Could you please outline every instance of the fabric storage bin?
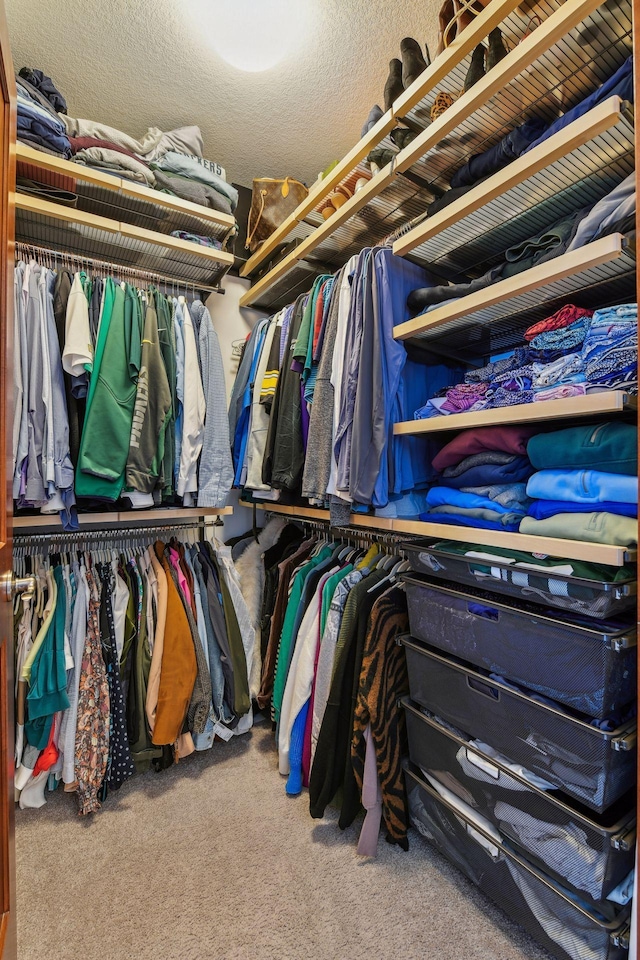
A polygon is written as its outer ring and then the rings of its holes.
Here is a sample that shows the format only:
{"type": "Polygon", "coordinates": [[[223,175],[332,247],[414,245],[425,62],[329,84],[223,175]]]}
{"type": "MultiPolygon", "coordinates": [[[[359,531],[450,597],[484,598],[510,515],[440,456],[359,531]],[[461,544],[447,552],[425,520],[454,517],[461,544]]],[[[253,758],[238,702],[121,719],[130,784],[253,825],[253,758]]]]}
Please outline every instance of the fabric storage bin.
{"type": "Polygon", "coordinates": [[[559,960],[624,960],[627,955],[629,933],[628,908],[622,908],[615,919],[608,920],[586,904],[579,902],[567,891],[505,844],[497,831],[458,799],[448,800],[435,791],[413,766],[405,766],[405,772],[410,818],[414,827],[492,900],[523,927],[559,960]]]}
{"type": "Polygon", "coordinates": [[[591,808],[601,812],[635,785],[636,769],[636,721],[631,721],[610,732],[603,731],[576,715],[535,700],[525,692],[513,690],[453,658],[445,657],[409,636],[401,639],[406,649],[410,694],[413,700],[465,733],[487,743],[508,758],[559,787],[591,808]]]}
{"type": "Polygon", "coordinates": [[[410,628],[413,636],[588,715],[597,718],[607,717],[627,706],[636,696],[637,641],[635,623],[590,621],[585,618],[560,618],[552,611],[545,611],[528,604],[510,606],[479,591],[462,591],[426,581],[422,578],[407,574],[403,576],[407,594],[410,628]]]}
{"type": "MultiPolygon", "coordinates": [[[[432,541],[417,539],[403,543],[403,547],[415,572],[461,584],[474,586],[504,595],[526,600],[530,602],[563,609],[600,619],[612,617],[635,606],[638,582],[631,575],[627,579],[604,582],[540,570],[532,570],[492,558],[491,561],[466,557],[432,545],[432,541]]],[[[478,552],[482,552],[482,547],[477,547],[478,552]]]]}
{"type": "Polygon", "coordinates": [[[566,886],[595,901],[603,900],[633,869],[636,837],[635,795],[633,791],[604,813],[598,816],[556,789],[545,789],[539,779],[521,768],[517,771],[497,757],[483,751],[476,742],[424,712],[406,697],[402,702],[405,711],[411,761],[444,785],[488,820],[543,870],[553,874],[566,886]]]}

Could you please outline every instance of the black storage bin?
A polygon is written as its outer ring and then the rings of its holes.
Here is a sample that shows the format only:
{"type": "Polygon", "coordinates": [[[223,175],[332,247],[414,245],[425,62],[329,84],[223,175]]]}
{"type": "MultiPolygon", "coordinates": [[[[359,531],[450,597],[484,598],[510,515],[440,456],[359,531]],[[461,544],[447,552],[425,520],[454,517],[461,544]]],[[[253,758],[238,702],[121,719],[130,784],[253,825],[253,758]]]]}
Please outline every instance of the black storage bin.
{"type": "Polygon", "coordinates": [[[566,616],[561,619],[552,611],[545,611],[527,604],[519,607],[511,606],[480,591],[463,591],[432,583],[413,575],[405,575],[410,627],[413,636],[450,653],[595,718],[605,718],[627,706],[636,696],[637,641],[635,624],[627,622],[604,622],[566,616]]]}
{"type": "Polygon", "coordinates": [[[481,825],[471,809],[458,802],[454,805],[434,791],[413,767],[407,766],[405,774],[411,821],[418,831],[512,918],[519,923],[554,956],[562,960],[623,960],[627,955],[629,933],[628,908],[622,908],[615,919],[607,920],[586,905],[576,903],[569,893],[505,844],[490,825],[481,825]]]}
{"type": "Polygon", "coordinates": [[[446,726],[405,698],[404,703],[411,761],[444,785],[488,820],[529,859],[544,871],[557,877],[562,884],[595,901],[604,900],[634,867],[636,830],[635,795],[633,791],[603,814],[597,815],[558,790],[546,790],[504,765],[500,759],[487,754],[462,734],[446,726]]]}
{"type": "MultiPolygon", "coordinates": [[[[532,570],[496,559],[490,561],[467,557],[448,551],[443,545],[433,545],[433,540],[417,539],[402,544],[414,571],[451,582],[478,587],[495,593],[526,600],[533,603],[564,609],[599,619],[613,617],[636,605],[637,582],[631,575],[627,579],[604,582],[539,570],[532,570]]],[[[482,547],[478,546],[477,551],[482,553],[482,547]]]]}
{"type": "Polygon", "coordinates": [[[573,714],[534,700],[524,692],[510,689],[477,670],[453,658],[445,657],[409,636],[401,639],[406,648],[410,693],[413,700],[465,733],[486,742],[506,757],[554,784],[589,807],[598,811],[606,809],[634,785],[636,773],[636,721],[631,721],[611,732],[605,732],[573,714]]]}

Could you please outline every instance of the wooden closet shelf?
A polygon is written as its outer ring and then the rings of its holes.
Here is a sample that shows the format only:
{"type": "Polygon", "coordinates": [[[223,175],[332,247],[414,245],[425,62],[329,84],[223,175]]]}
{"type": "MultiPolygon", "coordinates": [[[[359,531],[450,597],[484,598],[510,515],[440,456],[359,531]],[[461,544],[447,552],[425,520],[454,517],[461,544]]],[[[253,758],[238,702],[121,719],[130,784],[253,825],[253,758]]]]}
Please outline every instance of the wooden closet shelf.
{"type": "MultiPolygon", "coordinates": [[[[273,503],[266,501],[259,503],[240,500],[240,506],[250,508],[255,507],[265,511],[288,516],[292,518],[315,520],[329,523],[330,513],[328,509],[273,503]]],[[[374,530],[391,531],[393,520],[385,518],[379,518],[363,514],[351,514],[350,526],[362,527],[374,530]]]]}
{"type": "Polygon", "coordinates": [[[116,176],[111,176],[83,165],[42,153],[18,141],[16,147],[17,174],[49,184],[61,186],[60,177],[72,178],[74,185],[68,188],[78,195],[78,210],[97,216],[102,216],[159,232],[168,234],[177,229],[212,237],[223,242],[235,225],[234,217],[116,176]]]}
{"type": "MultiPolygon", "coordinates": [[[[81,527],[96,526],[138,526],[151,522],[160,523],[177,523],[192,520],[200,517],[204,518],[231,515],[234,509],[230,506],[222,508],[187,507],[177,508],[158,508],[146,510],[79,514],[78,519],[81,527]]],[[[13,528],[21,533],[37,529],[54,527],[60,529],[61,523],[58,515],[42,515],[38,516],[13,516],[13,528]]]]}
{"type": "MultiPolygon", "coordinates": [[[[506,548],[570,559],[620,566],[636,559],[637,550],[612,545],[562,539],[433,523],[417,520],[409,520],[373,517],[369,515],[352,514],[350,526],[376,531],[453,540],[506,548]]],[[[327,510],[264,502],[255,506],[263,510],[288,516],[292,519],[329,521],[329,511],[327,510]]],[[[240,500],[240,506],[252,508],[255,504],[240,500]]]]}
{"type": "Polygon", "coordinates": [[[433,269],[437,273],[448,275],[496,257],[501,252],[535,234],[545,223],[539,211],[553,199],[553,217],[559,219],[600,200],[611,189],[611,184],[623,180],[634,168],[634,138],[633,117],[618,96],[613,96],[498,172],[484,180],[461,197],[415,227],[396,241],[393,246],[394,252],[433,269]]]}
{"type": "Polygon", "coordinates": [[[557,116],[559,104],[565,110],[583,99],[597,83],[607,79],[630,52],[631,0],[621,0],[605,30],[603,15],[597,8],[599,0],[566,0],[561,4],[543,2],[544,12],[550,14],[501,61],[432,123],[424,115],[433,97],[421,100],[407,117],[422,117],[422,125],[428,124],[416,138],[329,219],[318,226],[244,294],[239,304],[276,309],[291,301],[286,282],[287,275],[299,279],[298,263],[304,259],[335,270],[365,245],[375,245],[423,212],[430,201],[446,186],[453,172],[472,154],[494,145],[532,110],[550,122],[557,116]],[[589,35],[589,44],[580,41],[582,35],[589,35]]]}
{"type": "Polygon", "coordinates": [[[637,411],[637,397],[633,397],[622,391],[610,391],[569,398],[535,403],[523,404],[475,412],[466,412],[418,420],[399,422],[394,425],[394,435],[419,435],[489,426],[505,425],[517,423],[540,423],[541,427],[549,420],[553,420],[617,414],[637,411]]]}
{"type": "Polygon", "coordinates": [[[549,315],[568,301],[592,308],[629,299],[635,300],[635,241],[631,242],[621,234],[612,234],[509,278],[495,283],[475,293],[444,304],[394,327],[394,337],[401,340],[413,339],[435,349],[441,346],[451,355],[477,362],[478,358],[522,344],[522,335],[527,326],[549,315]]]}
{"type": "MultiPolygon", "coordinates": [[[[406,116],[412,126],[422,130],[428,120],[421,110],[415,108],[441,84],[455,90],[461,88],[471,54],[479,42],[486,38],[492,29],[502,23],[505,35],[516,41],[528,30],[527,18],[517,12],[519,0],[493,0],[484,10],[427,68],[399,98],[375,125],[339,162],[322,181],[317,182],[311,187],[309,194],[250,258],[241,270],[241,276],[251,276],[278,247],[294,238],[296,226],[309,217],[316,226],[319,218],[312,215],[321,202],[338,186],[351,176],[373,148],[381,146],[396,149],[388,134],[406,116]]],[[[550,9],[555,9],[558,4],[545,2],[542,16],[547,15],[550,9]]]]}
{"type": "Polygon", "coordinates": [[[549,400],[539,403],[522,403],[512,407],[499,407],[494,410],[480,410],[476,413],[454,413],[438,417],[430,417],[425,420],[406,420],[394,424],[393,431],[397,436],[415,435],[427,433],[442,433],[449,430],[467,430],[473,427],[492,427],[513,423],[539,423],[543,425],[549,420],[567,420],[576,417],[592,417],[635,412],[638,408],[638,397],[633,397],[621,390],[611,390],[606,392],[587,394],[583,397],[568,397],[563,400],[549,400]]]}
{"type": "Polygon", "coordinates": [[[134,269],[151,271],[175,280],[214,288],[233,264],[233,255],[105,217],[100,217],[23,194],[16,194],[16,240],[36,244],[78,256],[95,257],[134,269]]]}
{"type": "Polygon", "coordinates": [[[620,566],[636,560],[637,550],[613,545],[539,536],[466,527],[415,520],[395,520],[393,527],[394,532],[433,538],[440,540],[451,540],[504,548],[563,558],[616,566],[620,566]]]}

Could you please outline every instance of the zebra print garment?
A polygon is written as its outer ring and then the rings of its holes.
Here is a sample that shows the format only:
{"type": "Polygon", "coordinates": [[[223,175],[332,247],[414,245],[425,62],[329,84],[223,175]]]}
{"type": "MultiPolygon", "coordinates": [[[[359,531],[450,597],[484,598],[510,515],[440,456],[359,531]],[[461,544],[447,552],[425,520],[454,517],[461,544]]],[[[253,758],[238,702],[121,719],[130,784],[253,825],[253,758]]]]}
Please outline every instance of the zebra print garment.
{"type": "Polygon", "coordinates": [[[370,625],[365,642],[355,713],[351,753],[354,772],[361,792],[363,782],[366,747],[364,732],[370,722],[382,798],[382,812],[388,842],[399,844],[404,850],[408,849],[407,830],[407,803],[402,768],[402,758],[406,751],[406,730],[404,713],[398,705],[398,700],[409,691],[404,649],[396,644],[396,639],[409,630],[405,592],[398,587],[392,587],[377,600],[371,612],[370,625]]]}

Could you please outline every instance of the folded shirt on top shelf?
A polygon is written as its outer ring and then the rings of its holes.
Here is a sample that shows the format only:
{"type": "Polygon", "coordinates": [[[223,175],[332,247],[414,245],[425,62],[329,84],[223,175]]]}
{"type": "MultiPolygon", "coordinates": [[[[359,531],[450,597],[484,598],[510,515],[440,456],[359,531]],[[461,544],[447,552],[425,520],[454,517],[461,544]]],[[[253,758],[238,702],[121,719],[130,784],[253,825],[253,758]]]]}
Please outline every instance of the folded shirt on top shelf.
{"type": "MultiPolygon", "coordinates": [[[[506,461],[498,462],[487,459],[483,462],[479,459],[459,473],[450,473],[447,469],[438,480],[439,485],[459,489],[487,485],[520,483],[527,480],[531,476],[533,469],[527,457],[521,456],[508,456],[506,461]]],[[[475,457],[469,457],[464,463],[474,461],[475,457]]]]}
{"type": "Polygon", "coordinates": [[[637,542],[637,519],[604,512],[594,512],[592,513],[563,513],[541,520],[525,516],[520,523],[520,533],[526,534],[624,546],[634,546],[637,542]]]}
{"type": "Polygon", "coordinates": [[[566,383],[560,384],[544,389],[539,389],[534,392],[534,402],[541,402],[550,400],[565,399],[585,395],[587,391],[586,383],[566,383]]]}
{"type": "Polygon", "coordinates": [[[66,158],[71,157],[71,148],[66,133],[64,123],[53,115],[50,111],[41,106],[25,92],[23,87],[19,86],[17,90],[17,136],[19,140],[40,144],[66,158]]]}
{"type": "Polygon", "coordinates": [[[170,150],[163,156],[152,164],[151,168],[201,182],[215,190],[230,202],[232,213],[236,209],[238,201],[238,191],[214,171],[217,165],[198,157],[170,150]]]}
{"type": "Polygon", "coordinates": [[[147,164],[131,154],[102,147],[91,147],[78,151],[73,158],[74,162],[117,176],[121,176],[152,187],[155,183],[155,176],[147,164]]]}
{"type": "Polygon", "coordinates": [[[605,387],[609,389],[623,389],[635,395],[638,390],[637,363],[638,340],[637,335],[637,303],[632,303],[596,310],[582,348],[582,357],[587,381],[592,385],[605,387]]]}
{"type": "Polygon", "coordinates": [[[597,505],[603,502],[610,501],[618,503],[638,504],[638,481],[636,476],[630,476],[594,470],[543,469],[533,474],[527,484],[527,495],[533,499],[560,501],[597,505]]]}
{"type": "Polygon", "coordinates": [[[532,436],[528,442],[526,452],[533,466],[538,470],[555,469],[575,470],[579,468],[604,471],[611,473],[637,475],[637,436],[636,427],[630,424],[614,422],[604,422],[597,424],[590,423],[532,436]]]}
{"type": "Polygon", "coordinates": [[[528,442],[535,432],[535,428],[519,425],[509,426],[481,427],[463,431],[446,444],[433,459],[433,466],[435,470],[441,471],[447,467],[456,465],[472,454],[486,452],[501,452],[518,455],[526,455],[528,442]]]}
{"type": "Polygon", "coordinates": [[[190,179],[190,178],[164,171],[156,167],[154,171],[156,189],[180,197],[180,198],[232,216],[232,209],[231,204],[227,197],[211,186],[200,181],[190,179]]]}

